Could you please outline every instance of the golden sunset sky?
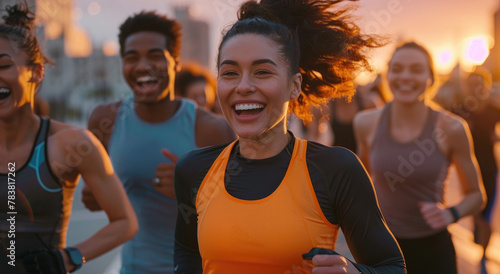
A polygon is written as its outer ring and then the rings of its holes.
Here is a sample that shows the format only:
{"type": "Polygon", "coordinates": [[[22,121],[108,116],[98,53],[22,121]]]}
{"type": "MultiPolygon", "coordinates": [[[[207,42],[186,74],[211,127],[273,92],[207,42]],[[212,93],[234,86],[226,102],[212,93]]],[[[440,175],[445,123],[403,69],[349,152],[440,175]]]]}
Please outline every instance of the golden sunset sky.
{"type": "MultiPolygon", "coordinates": [[[[366,33],[380,34],[391,38],[393,42],[381,49],[372,52],[373,64],[377,70],[384,70],[387,62],[396,42],[401,39],[418,41],[428,47],[434,57],[438,73],[449,73],[458,59],[465,68],[472,66],[475,59],[481,59],[486,53],[484,47],[488,48],[493,46],[493,15],[500,4],[500,0],[362,0],[357,2],[358,8],[354,13],[357,22],[366,33]]],[[[94,47],[99,46],[106,42],[111,43],[116,43],[118,26],[128,16],[135,12],[142,10],[157,10],[168,15],[173,15],[173,5],[192,5],[192,13],[197,19],[209,22],[211,29],[211,52],[214,57],[221,30],[236,19],[236,11],[243,0],[75,0],[74,23],[88,33],[94,47]]]]}

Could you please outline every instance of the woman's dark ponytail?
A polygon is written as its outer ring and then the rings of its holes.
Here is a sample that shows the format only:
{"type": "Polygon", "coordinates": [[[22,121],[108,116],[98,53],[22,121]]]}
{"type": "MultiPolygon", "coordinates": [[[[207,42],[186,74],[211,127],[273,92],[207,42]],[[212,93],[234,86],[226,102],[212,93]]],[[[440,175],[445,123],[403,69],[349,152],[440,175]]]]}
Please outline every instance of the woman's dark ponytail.
{"type": "Polygon", "coordinates": [[[361,34],[360,28],[353,22],[349,14],[353,7],[348,5],[338,8],[339,4],[347,1],[341,0],[262,0],[258,2],[251,0],[242,4],[238,13],[238,20],[224,36],[219,51],[227,39],[238,34],[249,33],[264,34],[282,45],[284,54],[290,66],[292,74],[296,70],[301,72],[303,78],[301,94],[298,99],[290,101],[291,110],[298,116],[307,121],[311,119],[310,107],[321,105],[333,97],[351,97],[354,93],[353,82],[358,70],[365,69],[371,70],[366,53],[366,49],[378,47],[383,44],[379,38],[361,34]],[[260,18],[265,20],[269,26],[262,24],[256,28],[255,18],[260,18]],[[268,27],[274,24],[284,26],[289,30],[285,32],[277,27],[268,27]],[[273,30],[266,33],[259,31],[266,28],[273,30]],[[248,24],[253,24],[252,28],[248,24]]]}

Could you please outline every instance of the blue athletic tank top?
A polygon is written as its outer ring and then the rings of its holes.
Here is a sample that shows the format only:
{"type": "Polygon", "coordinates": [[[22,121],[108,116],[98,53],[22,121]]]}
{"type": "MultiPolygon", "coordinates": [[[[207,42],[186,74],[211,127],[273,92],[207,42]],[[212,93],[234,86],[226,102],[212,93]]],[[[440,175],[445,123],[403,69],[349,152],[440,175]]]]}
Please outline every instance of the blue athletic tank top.
{"type": "Polygon", "coordinates": [[[114,129],[109,144],[108,151],[115,171],[123,183],[128,196],[138,218],[139,230],[135,237],[123,245],[122,254],[122,266],[121,273],[173,273],[174,232],[177,215],[177,206],[176,201],[156,192],[152,182],[158,164],[171,162],[160,152],[163,147],[179,157],[189,151],[196,148],[195,137],[195,131],[196,109],[193,103],[183,100],[175,114],[165,122],[152,124],[141,120],[135,112],[133,97],[127,97],[120,106],[115,120],[114,129]]]}
{"type": "Polygon", "coordinates": [[[16,268],[9,266],[5,260],[11,260],[6,256],[12,253],[11,240],[14,240],[15,253],[17,259],[24,251],[29,249],[62,248],[66,247],[66,238],[67,226],[71,212],[73,188],[63,188],[60,180],[50,169],[47,159],[47,142],[50,120],[42,117],[41,122],[28,162],[22,166],[18,165],[22,163],[15,163],[15,172],[4,174],[0,173],[0,250],[0,273],[23,273],[21,263],[18,259],[16,261],[16,268]],[[9,195],[15,200],[9,199],[9,195]],[[7,203],[11,201],[15,203],[7,203]]]}

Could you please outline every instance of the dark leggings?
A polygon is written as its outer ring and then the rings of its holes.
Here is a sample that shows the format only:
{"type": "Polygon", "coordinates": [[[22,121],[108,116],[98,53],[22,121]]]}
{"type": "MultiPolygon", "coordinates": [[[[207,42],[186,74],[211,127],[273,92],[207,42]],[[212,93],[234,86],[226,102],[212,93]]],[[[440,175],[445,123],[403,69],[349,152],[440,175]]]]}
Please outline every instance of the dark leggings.
{"type": "Polygon", "coordinates": [[[453,274],[457,274],[456,257],[455,250],[449,232],[445,230],[434,235],[422,238],[410,239],[403,239],[397,238],[397,240],[403,253],[405,260],[408,274],[428,274],[433,273],[446,274],[448,273],[453,274]]]}

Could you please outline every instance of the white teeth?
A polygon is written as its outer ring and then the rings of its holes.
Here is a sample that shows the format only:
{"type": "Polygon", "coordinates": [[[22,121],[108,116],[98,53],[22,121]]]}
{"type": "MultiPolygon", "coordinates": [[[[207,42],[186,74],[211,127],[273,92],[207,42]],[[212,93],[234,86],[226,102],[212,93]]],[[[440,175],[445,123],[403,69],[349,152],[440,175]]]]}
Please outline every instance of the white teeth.
{"type": "Polygon", "coordinates": [[[9,89],[5,88],[0,88],[0,93],[8,93],[11,91],[9,89]]]}
{"type": "Polygon", "coordinates": [[[406,83],[397,83],[397,87],[400,89],[405,90],[412,90],[416,88],[415,85],[416,84],[406,83]]]}
{"type": "Polygon", "coordinates": [[[264,108],[264,105],[260,104],[239,104],[235,105],[235,110],[248,110],[259,109],[264,108]]]}
{"type": "Polygon", "coordinates": [[[401,86],[398,88],[405,90],[411,90],[414,88],[411,86],[401,86]]]}
{"type": "Polygon", "coordinates": [[[156,78],[155,78],[151,76],[143,76],[136,79],[136,81],[140,83],[144,83],[150,81],[156,81],[156,78]]]}

